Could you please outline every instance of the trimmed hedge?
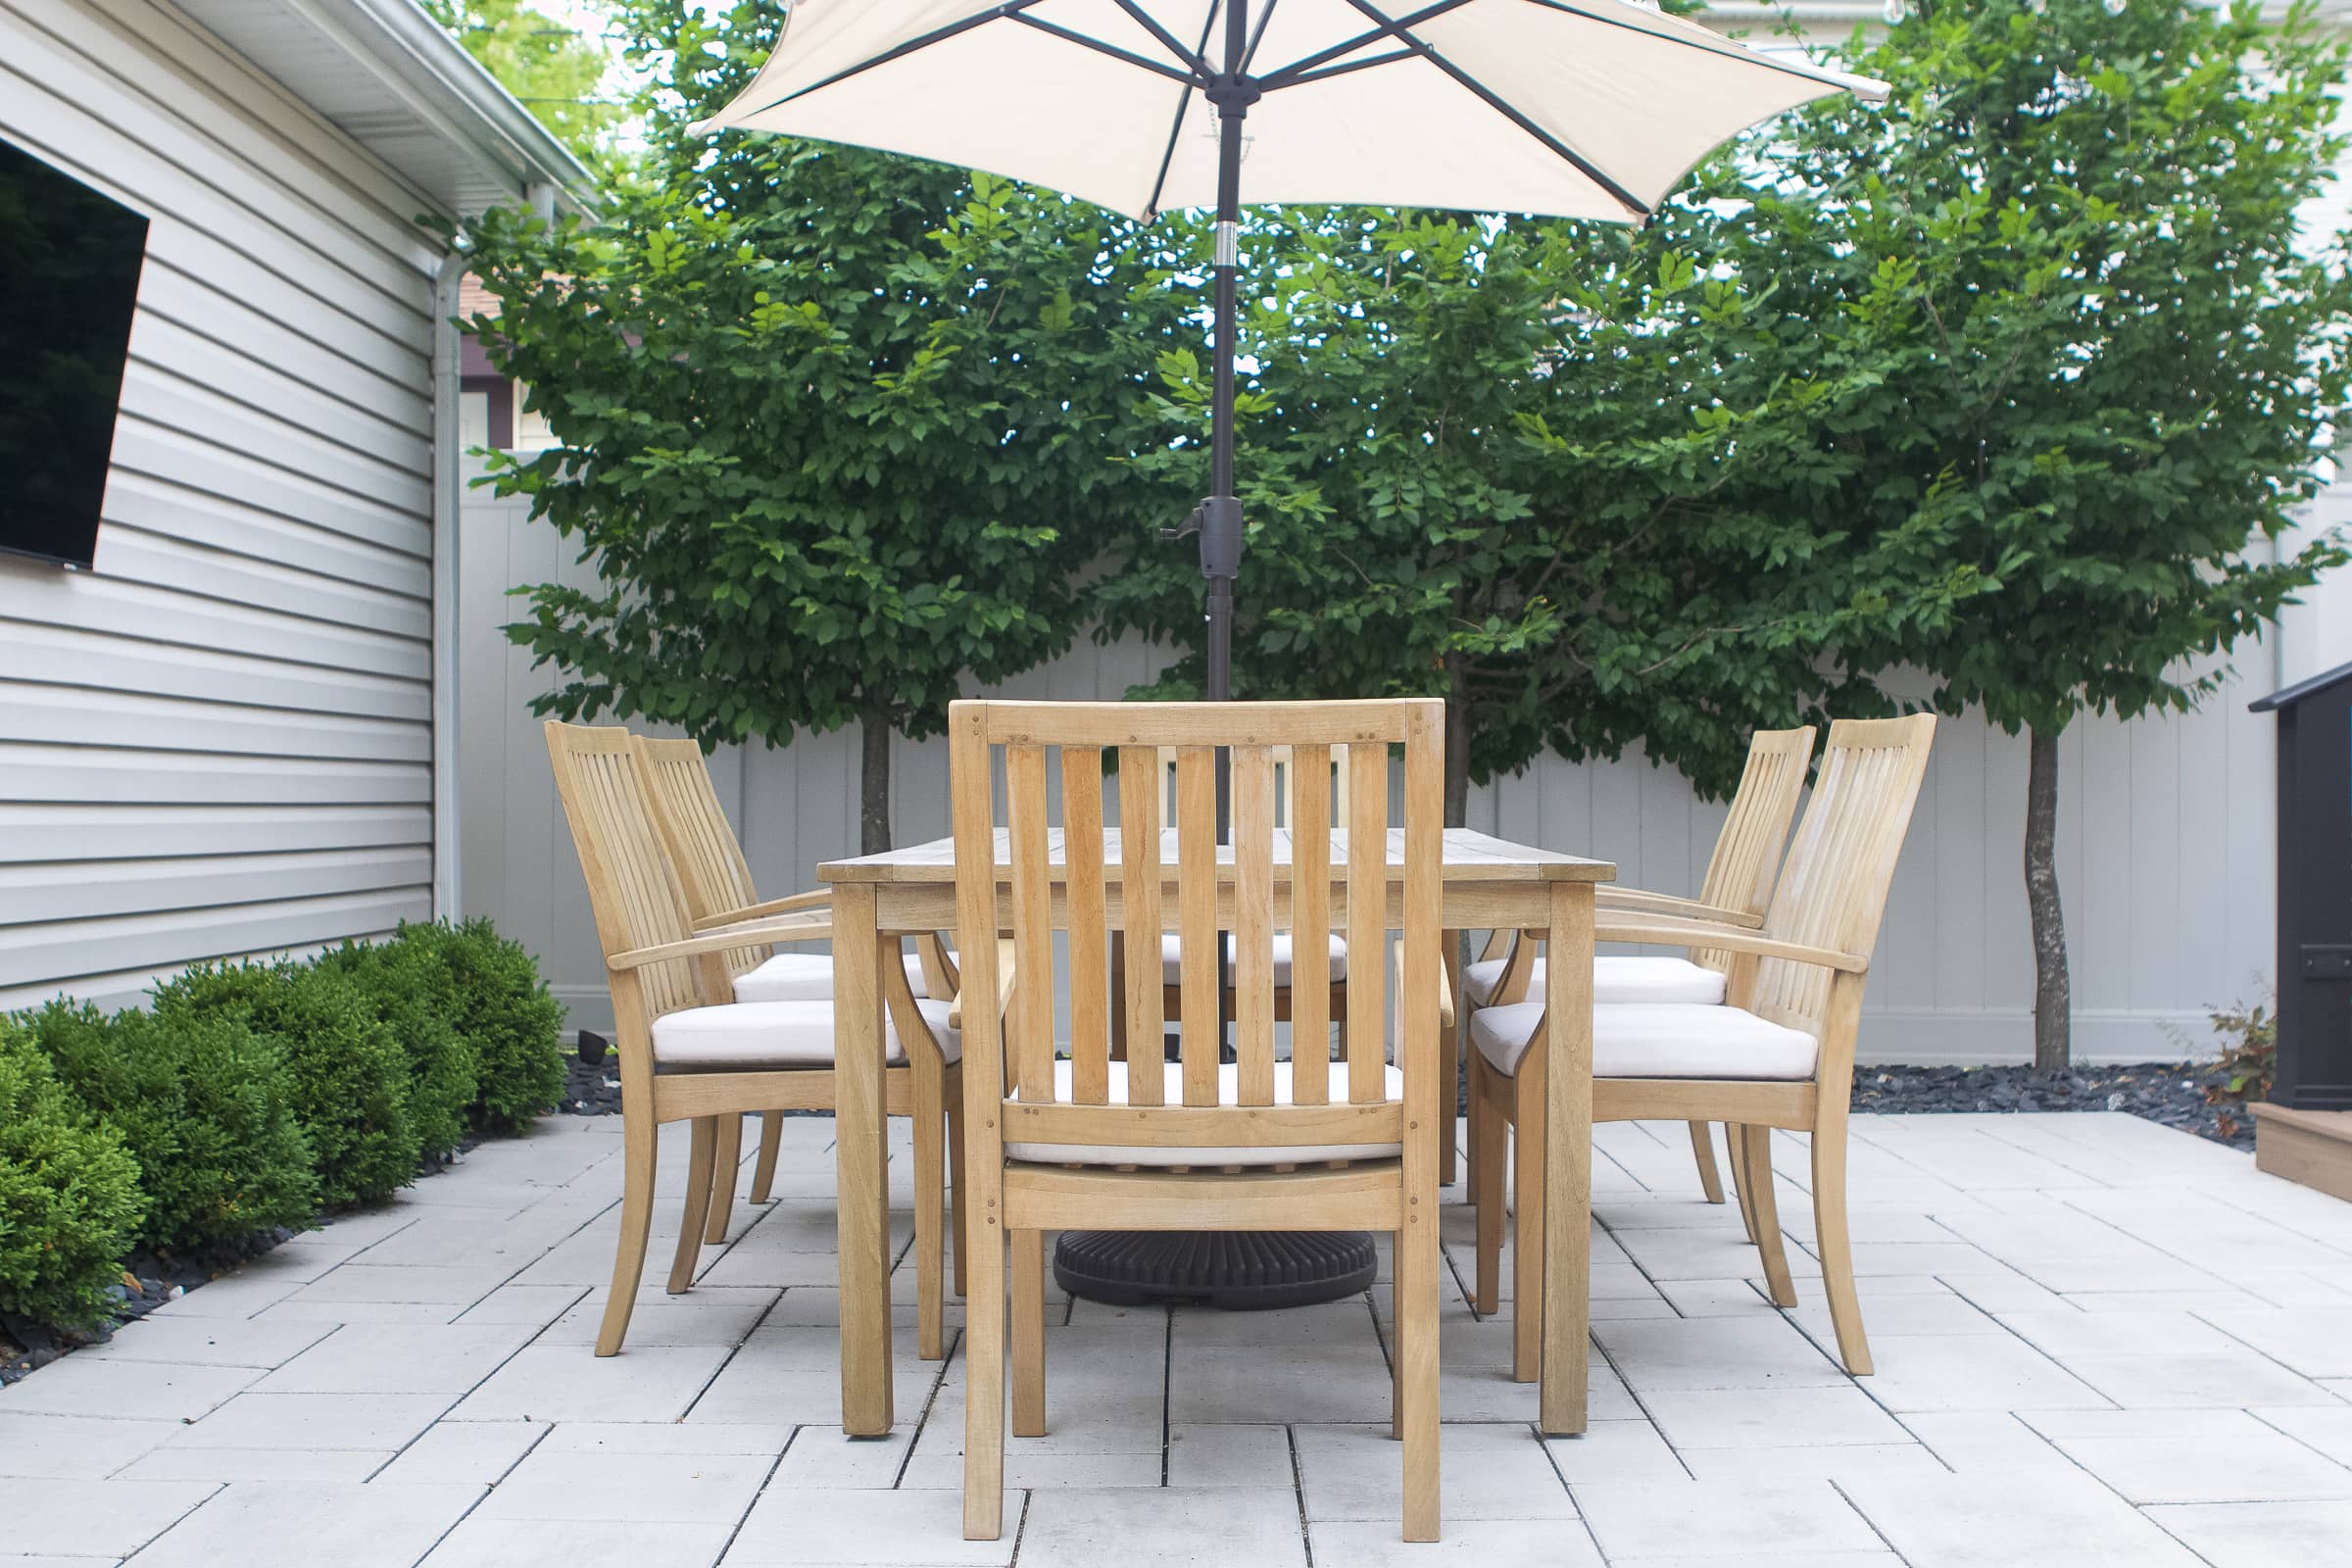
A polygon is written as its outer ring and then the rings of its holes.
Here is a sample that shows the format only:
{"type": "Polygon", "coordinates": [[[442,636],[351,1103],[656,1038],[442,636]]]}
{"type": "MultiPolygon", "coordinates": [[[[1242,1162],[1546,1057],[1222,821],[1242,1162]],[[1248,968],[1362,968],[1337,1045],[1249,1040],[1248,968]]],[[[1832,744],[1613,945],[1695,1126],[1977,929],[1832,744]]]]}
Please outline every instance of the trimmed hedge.
{"type": "Polygon", "coordinates": [[[0,1016],[0,1311],[73,1328],[102,1321],[113,1302],[107,1289],[122,1279],[118,1260],[136,1241],[146,1203],[138,1186],[139,1166],[114,1129],[92,1121],[66,1089],[21,1020],[0,1016]]]}
{"type": "Polygon", "coordinates": [[[454,926],[441,922],[403,925],[390,947],[416,946],[435,952],[447,965],[457,989],[457,1029],[478,1053],[478,1089],[471,1108],[476,1124],[495,1131],[514,1132],[560,1102],[566,1079],[561,1038],[564,1010],[539,975],[536,962],[521,945],[501,936],[486,918],[454,926]]]}
{"type": "Polygon", "coordinates": [[[156,1012],[166,1019],[230,1017],[277,1043],[293,1075],[295,1112],[312,1148],[320,1200],[329,1206],[377,1200],[415,1180],[419,1162],[419,1139],[409,1112],[409,1068],[398,1040],[365,990],[346,975],[322,966],[242,963],[194,965],[156,992],[156,1012]]]}
{"type": "Polygon", "coordinates": [[[319,1210],[380,1200],[416,1178],[421,1157],[450,1155],[472,1128],[510,1132],[559,1103],[566,1080],[561,1010],[524,949],[478,921],[407,925],[382,945],[349,943],[307,963],[199,963],[156,989],[153,1008],[112,1014],[63,998],[36,1012],[0,1015],[0,1312],[75,1331],[108,1318],[133,1247],[182,1252],[313,1222],[319,1210]]]}
{"type": "Polygon", "coordinates": [[[383,945],[348,944],[320,956],[318,966],[345,975],[367,996],[381,1022],[388,1027],[409,1067],[408,1107],[423,1158],[436,1161],[453,1154],[463,1141],[479,1087],[480,1054],[472,1036],[460,1027],[460,999],[455,976],[437,945],[397,940],[383,945]]]}
{"type": "Polygon", "coordinates": [[[134,1008],[107,1017],[87,1004],[76,1006],[60,1000],[24,1021],[66,1087],[85,1109],[120,1133],[135,1161],[150,1204],[139,1240],[158,1250],[183,1250],[241,1239],[258,1230],[309,1225],[318,1206],[311,1147],[294,1113],[295,1081],[277,1042],[256,1036],[238,1017],[184,1014],[170,1019],[134,1008]]]}

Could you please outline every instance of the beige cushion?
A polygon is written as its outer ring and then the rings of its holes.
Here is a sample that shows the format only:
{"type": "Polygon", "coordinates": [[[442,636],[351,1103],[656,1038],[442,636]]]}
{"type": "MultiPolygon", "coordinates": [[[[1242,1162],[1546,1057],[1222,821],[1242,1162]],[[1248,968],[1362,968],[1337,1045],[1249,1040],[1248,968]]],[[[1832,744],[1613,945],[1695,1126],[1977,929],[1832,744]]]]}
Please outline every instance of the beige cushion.
{"type": "MultiPolygon", "coordinates": [[[[656,1019],[651,1030],[657,1070],[751,1070],[799,1067],[830,1067],[834,1061],[834,1016],[831,1002],[804,1000],[734,1004],[679,1010],[656,1019]]],[[[960,1035],[947,1025],[951,1003],[924,999],[915,1004],[947,1061],[956,1061],[960,1054],[960,1035]]],[[[906,1061],[895,1025],[885,1015],[887,1059],[894,1066],[906,1061]]]]}
{"type": "MultiPolygon", "coordinates": [[[[1668,956],[1603,956],[1594,960],[1594,1005],[1667,1004],[1721,1004],[1725,999],[1726,975],[1681,957],[1668,956]]],[[[1498,958],[1472,963],[1464,972],[1464,989],[1473,1006],[1487,1005],[1500,980],[1507,959],[1498,958]]],[[[1528,994],[1529,999],[1541,1001],[1546,973],[1545,961],[1539,957],[1533,965],[1528,994]]]]}
{"type": "MultiPolygon", "coordinates": [[[[1605,1078],[1702,1078],[1801,1081],[1814,1075],[1819,1043],[1808,1033],[1765,1020],[1743,1008],[1687,1004],[1596,1004],[1593,1010],[1594,1076],[1605,1078]]],[[[1544,1014],[1543,1003],[1531,1002],[1479,1009],[1471,1023],[1472,1043],[1491,1064],[1506,1075],[1514,1073],[1544,1014]]]]}
{"type": "MultiPolygon", "coordinates": [[[[1286,932],[1276,932],[1272,938],[1271,945],[1274,975],[1273,983],[1279,990],[1292,985],[1293,936],[1286,932]]],[[[1175,934],[1164,935],[1162,946],[1163,985],[1179,985],[1182,975],[1182,950],[1180,937],[1175,934]]],[[[1329,939],[1329,983],[1339,983],[1347,978],[1347,942],[1334,934],[1329,939]]]]}
{"type": "MultiPolygon", "coordinates": [[[[1341,1159],[1375,1159],[1396,1157],[1402,1152],[1398,1144],[1177,1149],[1119,1146],[1080,1146],[1007,1141],[1004,1147],[1007,1158],[1048,1163],[1164,1165],[1262,1165],[1341,1159]]],[[[1164,1065],[1163,1094],[1168,1104],[1181,1105],[1183,1098],[1182,1064],[1170,1061],[1164,1065]]],[[[1127,1089],[1127,1062],[1111,1061],[1108,1067],[1108,1101],[1123,1105],[1127,1089]]],[[[1228,1063],[1219,1068],[1219,1102],[1230,1106],[1238,1102],[1238,1066],[1228,1063]]],[[[1292,1064],[1277,1062],[1274,1068],[1274,1103],[1289,1104],[1292,1088],[1292,1064]]],[[[1055,1063],[1055,1099],[1067,1102],[1072,1092],[1072,1063],[1065,1059],[1055,1063]]],[[[1401,1100],[1404,1080],[1398,1067],[1386,1067],[1386,1098],[1401,1100]]],[[[1346,1099],[1346,1064],[1333,1063],[1334,1098],[1346,1099]]]]}
{"type": "MultiPolygon", "coordinates": [[[[753,970],[736,978],[732,988],[736,1003],[757,1003],[802,1001],[829,1001],[833,994],[833,968],[830,955],[802,952],[779,952],[753,970]]],[[[911,954],[905,956],[904,964],[912,995],[920,1000],[928,995],[919,957],[911,954]]]]}

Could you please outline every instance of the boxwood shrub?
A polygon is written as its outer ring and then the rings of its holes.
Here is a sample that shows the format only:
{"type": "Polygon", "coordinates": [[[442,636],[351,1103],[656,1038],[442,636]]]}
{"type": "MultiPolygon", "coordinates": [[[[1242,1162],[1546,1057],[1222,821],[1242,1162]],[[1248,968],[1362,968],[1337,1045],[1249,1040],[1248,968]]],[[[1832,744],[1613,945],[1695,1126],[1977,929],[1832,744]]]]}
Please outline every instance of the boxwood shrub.
{"type": "Polygon", "coordinates": [[[104,1318],[112,1301],[107,1288],[122,1281],[119,1259],[138,1237],[146,1203],[138,1186],[138,1166],[116,1130],[92,1119],[67,1091],[21,1018],[0,1017],[0,1311],[65,1327],[85,1327],[104,1318]]]}
{"type": "Polygon", "coordinates": [[[447,965],[457,988],[457,1029],[472,1043],[478,1057],[478,1087],[471,1108],[478,1126],[511,1133],[559,1103],[566,1078],[561,1040],[563,1009],[539,975],[535,961],[519,944],[500,936],[488,920],[479,918],[455,926],[443,922],[404,924],[390,947],[419,946],[438,954],[447,965]]]}
{"type": "Polygon", "coordinates": [[[449,964],[437,946],[416,941],[376,945],[350,943],[320,956],[318,965],[345,975],[365,993],[380,1020],[390,1029],[408,1066],[408,1109],[424,1158],[438,1160],[454,1152],[464,1138],[478,1087],[479,1053],[471,1036],[461,1028],[458,988],[449,964]]]}
{"type": "Polygon", "coordinates": [[[90,1112],[121,1133],[138,1167],[149,1204],[141,1241],[160,1250],[184,1250],[242,1239],[258,1230],[310,1224],[318,1206],[312,1150],[294,1111],[295,1082],[278,1041],[258,1036],[236,1016],[184,1013],[167,1018],[134,1007],[107,1017],[90,1004],[74,1005],[61,999],[25,1021],[69,1091],[90,1112]]]}
{"type": "Polygon", "coordinates": [[[326,966],[248,963],[195,965],[157,991],[156,1011],[164,1018],[232,1017],[277,1045],[293,1076],[293,1108],[312,1149],[320,1201],[329,1206],[377,1200],[414,1180],[420,1160],[418,1135],[409,1113],[409,1068],[398,1040],[369,998],[349,976],[326,966]]]}

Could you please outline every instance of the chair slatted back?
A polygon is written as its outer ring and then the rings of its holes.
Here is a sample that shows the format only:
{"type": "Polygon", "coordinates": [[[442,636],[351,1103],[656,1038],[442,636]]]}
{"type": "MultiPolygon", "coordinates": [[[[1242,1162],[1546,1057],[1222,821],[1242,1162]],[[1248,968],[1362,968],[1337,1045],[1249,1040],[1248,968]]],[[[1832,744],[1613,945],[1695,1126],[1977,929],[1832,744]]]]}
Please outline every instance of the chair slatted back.
{"type": "MultiPolygon", "coordinates": [[[[606,956],[684,939],[692,935],[684,893],[669,863],[633,738],[622,727],[572,725],[550,719],[544,728],[559,793],[587,884],[592,914],[606,956]]],[[[704,1004],[694,961],[681,958],[647,964],[635,970],[648,1019],[704,1004]]]]}
{"type": "MultiPolygon", "coordinates": [[[[1811,726],[1753,733],[1742,775],[1712,854],[1698,896],[1702,904],[1761,916],[1768,908],[1790,826],[1810,762],[1817,731],[1811,726]]],[[[1724,972],[1732,967],[1732,955],[1718,951],[1692,951],[1690,958],[1703,967],[1724,972]]]]}
{"type": "MultiPolygon", "coordinates": [[[[1899,718],[1833,721],[1816,786],[1795,831],[1762,932],[1773,939],[1870,956],[1901,848],[1924,779],[1936,725],[1935,714],[1920,713],[1899,718]]],[[[1759,962],[1750,1005],[1761,1015],[1819,1031],[1829,1003],[1830,970],[1768,957],[1759,962]]]]}
{"type": "MultiPolygon", "coordinates": [[[[1292,745],[1270,746],[1274,766],[1276,828],[1288,831],[1299,826],[1299,813],[1317,793],[1311,788],[1300,790],[1298,781],[1319,777],[1328,780],[1319,804],[1326,818],[1344,827],[1348,822],[1350,782],[1346,766],[1334,764],[1328,748],[1312,748],[1316,759],[1299,758],[1292,745]]],[[[1158,781],[1157,818],[1163,831],[1177,826],[1177,748],[1158,748],[1158,781]]]]}
{"type": "MultiPolygon", "coordinates": [[[[719,800],[701,746],[693,740],[635,738],[643,777],[656,808],[656,816],[692,917],[699,920],[759,902],[751,870],[719,800]]],[[[774,950],[763,944],[726,950],[722,959],[730,979],[758,967],[774,950]]]]}
{"type": "Polygon", "coordinates": [[[968,1072],[1004,1075],[1008,1136],[1034,1142],[1200,1148],[1398,1142],[1403,1106],[1425,1091],[1436,1114],[1443,704],[1430,700],[1300,704],[1152,704],[955,703],[950,721],[960,948],[1011,934],[1012,996],[994,1000],[995,975],[964,965],[963,1044],[968,1072]],[[1383,1047],[1386,996],[1380,964],[1350,965],[1346,1056],[1334,1074],[1323,988],[1296,990],[1293,1040],[1302,1043],[1287,1103],[1277,1100],[1273,937],[1288,930],[1298,953],[1322,953],[1338,920],[1356,952],[1380,954],[1390,925],[1401,923],[1407,966],[1399,1032],[1406,1098],[1390,1099],[1383,1047]],[[1159,967],[1130,963],[1123,997],[1106,996],[1106,942],[1114,923],[1131,952],[1157,952],[1163,930],[1181,934],[1182,1060],[1171,1097],[1158,1064],[1110,1062],[1108,1009],[1123,1006],[1129,1039],[1159,1040],[1164,1024],[1159,967]],[[1174,827],[1120,833],[1106,852],[1102,800],[1104,751],[1116,752],[1123,822],[1153,823],[1162,746],[1175,751],[1174,827]],[[1348,820],[1329,822],[1329,801],[1302,791],[1294,829],[1277,828],[1277,746],[1308,778],[1343,767],[1349,782],[1348,820]],[[1068,931],[1072,1063],[1057,1092],[1053,1032],[1055,931],[1068,931]],[[1232,935],[1236,1069],[1220,1079],[1218,1015],[1220,938],[1232,935]],[[1405,787],[1401,846],[1393,845],[1388,818],[1390,749],[1403,746],[1405,787]],[[1216,840],[1215,764],[1218,747],[1231,748],[1231,846],[1216,840]],[[1007,827],[999,835],[989,782],[994,749],[1004,754],[1007,827]],[[1056,832],[1046,788],[1052,752],[1059,752],[1062,819],[1056,832]],[[1392,865],[1401,875],[1401,899],[1392,896],[1392,865]]]}

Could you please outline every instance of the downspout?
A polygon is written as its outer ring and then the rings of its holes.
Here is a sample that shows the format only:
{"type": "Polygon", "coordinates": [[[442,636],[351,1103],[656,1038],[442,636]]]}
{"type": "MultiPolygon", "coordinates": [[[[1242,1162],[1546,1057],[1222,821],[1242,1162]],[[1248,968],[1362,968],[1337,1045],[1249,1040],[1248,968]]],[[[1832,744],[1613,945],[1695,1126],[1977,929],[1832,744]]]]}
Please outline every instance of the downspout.
{"type": "Polygon", "coordinates": [[[453,251],[441,261],[434,279],[433,396],[432,657],[432,905],[435,917],[458,920],[463,912],[459,847],[458,683],[459,521],[463,491],[459,426],[462,343],[457,323],[460,282],[467,268],[464,251],[453,251]]]}

